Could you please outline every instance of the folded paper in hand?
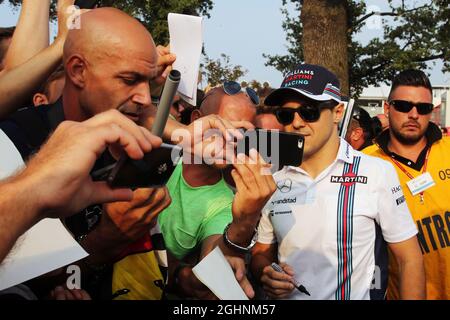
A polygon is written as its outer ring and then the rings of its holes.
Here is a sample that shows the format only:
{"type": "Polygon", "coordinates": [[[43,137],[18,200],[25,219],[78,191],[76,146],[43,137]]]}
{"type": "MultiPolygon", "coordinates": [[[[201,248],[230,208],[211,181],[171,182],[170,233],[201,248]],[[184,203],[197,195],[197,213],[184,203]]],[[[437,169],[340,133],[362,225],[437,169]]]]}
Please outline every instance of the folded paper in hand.
{"type": "Polygon", "coordinates": [[[235,275],[231,267],[219,247],[217,247],[212,251],[193,268],[193,272],[197,278],[215,294],[220,300],[248,300],[248,298],[240,286],[235,277],[235,275]]]}

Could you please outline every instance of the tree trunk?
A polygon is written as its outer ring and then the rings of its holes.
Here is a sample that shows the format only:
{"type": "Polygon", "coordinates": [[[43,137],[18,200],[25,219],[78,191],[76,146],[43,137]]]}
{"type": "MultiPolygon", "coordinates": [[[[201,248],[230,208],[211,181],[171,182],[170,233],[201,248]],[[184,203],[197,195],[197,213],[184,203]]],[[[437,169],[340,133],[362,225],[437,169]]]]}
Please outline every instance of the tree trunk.
{"type": "Polygon", "coordinates": [[[348,54],[347,21],[347,1],[343,0],[304,0],[301,11],[300,16],[303,27],[303,33],[302,42],[304,55],[304,59],[306,63],[322,65],[337,75],[340,82],[342,94],[348,96],[349,92],[349,77],[348,54]]]}

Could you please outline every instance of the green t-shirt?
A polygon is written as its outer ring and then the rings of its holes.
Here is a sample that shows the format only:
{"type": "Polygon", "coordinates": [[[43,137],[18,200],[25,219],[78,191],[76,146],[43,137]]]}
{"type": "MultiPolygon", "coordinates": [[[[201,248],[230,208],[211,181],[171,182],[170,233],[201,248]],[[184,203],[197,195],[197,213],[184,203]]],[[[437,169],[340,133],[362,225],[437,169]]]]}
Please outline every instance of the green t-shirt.
{"type": "Polygon", "coordinates": [[[226,225],[232,221],[232,209],[233,193],[226,183],[223,178],[216,184],[198,187],[191,187],[184,179],[182,175],[182,164],[180,163],[176,168],[168,182],[167,185],[172,201],[171,205],[160,214],[158,220],[164,239],[167,248],[177,259],[181,259],[194,250],[203,240],[212,235],[222,234],[226,225]]]}

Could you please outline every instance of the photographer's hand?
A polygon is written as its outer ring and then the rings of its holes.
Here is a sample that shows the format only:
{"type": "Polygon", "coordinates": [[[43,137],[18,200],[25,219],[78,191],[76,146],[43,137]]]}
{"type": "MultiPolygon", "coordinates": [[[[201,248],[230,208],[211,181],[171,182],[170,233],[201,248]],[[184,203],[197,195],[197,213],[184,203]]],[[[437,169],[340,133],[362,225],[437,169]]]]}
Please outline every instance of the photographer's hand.
{"type": "Polygon", "coordinates": [[[172,66],[176,59],[176,55],[171,53],[170,52],[170,46],[164,46],[158,45],[156,49],[158,57],[157,64],[157,77],[151,81],[150,85],[151,91],[151,95],[155,97],[159,97],[167,77],[172,69],[172,66]]]}
{"type": "Polygon", "coordinates": [[[170,205],[171,201],[169,193],[166,187],[161,188],[148,188],[136,189],[133,193],[131,201],[110,203],[103,205],[103,214],[98,225],[85,239],[82,243],[83,247],[92,255],[89,258],[91,263],[97,264],[104,263],[116,260],[130,244],[142,238],[157,222],[157,216],[166,208],[170,205]]]}
{"type": "MultiPolygon", "coordinates": [[[[241,153],[237,157],[238,162],[234,164],[234,168],[231,173],[236,185],[236,191],[232,206],[232,210],[233,220],[227,231],[227,237],[233,243],[244,248],[248,247],[254,235],[254,231],[257,226],[261,216],[261,211],[276,189],[276,185],[270,171],[270,165],[265,162],[255,149],[250,149],[250,158],[241,153]]],[[[231,256],[243,256],[243,252],[239,252],[234,248],[230,248],[221,237],[219,244],[224,254],[231,256]]]]}
{"type": "Polygon", "coordinates": [[[84,122],[75,122],[67,121],[60,124],[48,141],[34,157],[29,162],[27,168],[17,175],[0,183],[0,227],[3,231],[0,236],[0,262],[12,246],[18,237],[39,220],[46,217],[66,217],[94,203],[131,200],[134,194],[128,189],[112,189],[104,182],[94,182],[90,176],[90,172],[96,160],[108,146],[113,145],[122,148],[132,159],[139,159],[143,157],[144,153],[161,144],[161,139],[152,135],[145,129],[140,127],[116,110],[111,110],[95,116],[84,122]],[[11,212],[17,213],[12,216],[11,212]]]}

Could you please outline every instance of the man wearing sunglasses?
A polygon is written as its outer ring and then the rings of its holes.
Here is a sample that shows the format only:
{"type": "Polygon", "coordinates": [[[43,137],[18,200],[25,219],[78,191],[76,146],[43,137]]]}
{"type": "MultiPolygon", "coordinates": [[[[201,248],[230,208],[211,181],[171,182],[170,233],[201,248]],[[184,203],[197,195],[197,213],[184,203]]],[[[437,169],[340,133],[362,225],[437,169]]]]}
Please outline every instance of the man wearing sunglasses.
{"type": "Polygon", "coordinates": [[[391,189],[400,187],[393,166],[389,163],[363,154],[355,150],[343,139],[338,136],[337,127],[343,115],[339,83],[335,75],[321,66],[302,64],[287,75],[280,88],[271,93],[265,100],[266,105],[277,107],[275,114],[286,131],[305,135],[303,162],[299,167],[285,167],[274,174],[277,190],[263,209],[258,231],[258,239],[253,251],[252,271],[269,297],[279,299],[329,299],[336,300],[359,299],[383,299],[386,287],[386,257],[378,245],[382,234],[402,266],[401,298],[413,299],[424,297],[424,279],[423,264],[419,245],[416,238],[417,231],[406,204],[398,200],[402,193],[391,195],[391,189]],[[286,273],[276,272],[270,265],[277,261],[286,273]]]}
{"type": "MultiPolygon", "coordinates": [[[[424,258],[426,278],[427,299],[450,299],[450,194],[450,139],[443,136],[437,125],[430,121],[433,109],[432,98],[432,89],[429,79],[422,71],[414,70],[407,70],[400,73],[394,78],[388,100],[385,105],[385,112],[389,120],[389,130],[384,130],[376,140],[376,144],[366,149],[365,153],[390,161],[396,169],[406,201],[419,230],[418,238],[424,258]]],[[[398,297],[398,267],[395,260],[391,258],[390,265],[391,272],[389,284],[388,297],[394,299],[398,297]]],[[[391,192],[396,193],[397,189],[391,192]]]]}
{"type": "MultiPolygon", "coordinates": [[[[193,297],[199,299],[207,299],[215,297],[197,278],[192,271],[193,267],[217,246],[223,251],[236,271],[244,273],[244,260],[239,257],[249,252],[253,243],[252,238],[261,210],[276,188],[271,175],[261,175],[261,165],[247,162],[243,164],[220,161],[210,161],[211,159],[196,159],[183,156],[183,162],[178,165],[167,184],[173,203],[159,215],[159,223],[169,255],[169,282],[168,291],[183,297],[193,297]],[[235,240],[227,241],[231,235],[235,240]],[[243,243],[237,242],[240,237],[243,243]],[[235,186],[236,192],[232,193],[235,186]]],[[[191,115],[192,121],[214,114],[230,121],[239,120],[254,122],[256,112],[257,96],[252,96],[252,91],[242,90],[238,83],[226,82],[222,86],[211,89],[204,98],[199,109],[194,110],[191,115]]],[[[248,296],[253,297],[253,292],[246,279],[237,277],[248,296]]],[[[235,156],[232,150],[229,156],[235,156]]],[[[250,153],[251,160],[256,160],[250,153]]],[[[259,158],[257,151],[255,157],[259,158]]]]}

